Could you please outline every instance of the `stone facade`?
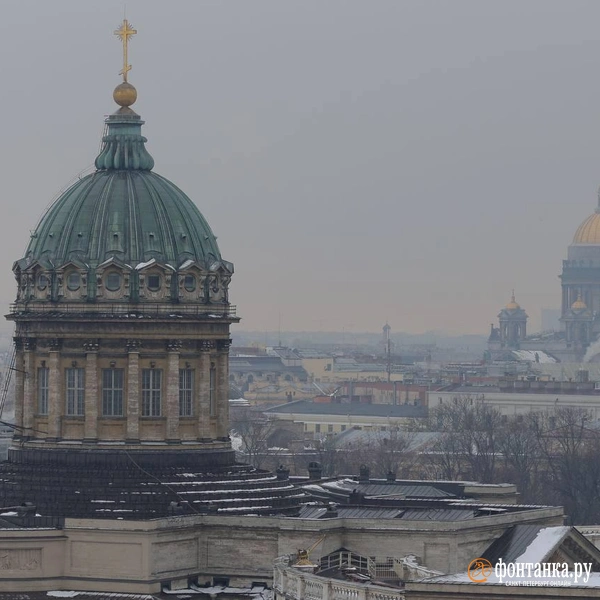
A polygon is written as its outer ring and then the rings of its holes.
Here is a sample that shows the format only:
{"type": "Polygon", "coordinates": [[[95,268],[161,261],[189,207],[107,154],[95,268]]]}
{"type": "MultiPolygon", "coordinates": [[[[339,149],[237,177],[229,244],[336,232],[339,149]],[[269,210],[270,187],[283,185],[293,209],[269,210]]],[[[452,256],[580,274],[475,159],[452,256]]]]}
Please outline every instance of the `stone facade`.
{"type": "Polygon", "coordinates": [[[215,577],[228,579],[231,585],[248,585],[255,581],[271,582],[275,557],[296,553],[298,549],[311,547],[322,535],[326,537],[310,557],[316,560],[342,547],[348,547],[365,556],[396,556],[417,555],[428,568],[445,572],[462,570],[511,524],[532,523],[550,525],[562,524],[562,510],[557,508],[538,508],[510,514],[486,516],[458,522],[406,521],[395,519],[357,519],[335,518],[323,520],[271,517],[241,517],[213,515],[177,516],[147,521],[66,519],[63,530],[0,530],[0,586],[4,589],[24,591],[61,589],[98,590],[100,584],[103,591],[148,593],[160,591],[162,586],[185,587],[188,581],[211,582],[215,577]],[[10,549],[6,562],[9,568],[2,568],[2,548],[10,549]]]}
{"type": "Polygon", "coordinates": [[[93,318],[75,311],[57,317],[16,305],[10,317],[16,321],[16,424],[19,428],[15,439],[27,447],[63,448],[65,442],[74,442],[95,448],[114,447],[117,442],[127,444],[129,449],[140,449],[147,443],[186,444],[186,448],[212,446],[228,447],[228,368],[229,324],[234,318],[230,309],[219,317],[176,315],[147,315],[142,307],[131,307],[119,317],[98,313],[93,318]]]}

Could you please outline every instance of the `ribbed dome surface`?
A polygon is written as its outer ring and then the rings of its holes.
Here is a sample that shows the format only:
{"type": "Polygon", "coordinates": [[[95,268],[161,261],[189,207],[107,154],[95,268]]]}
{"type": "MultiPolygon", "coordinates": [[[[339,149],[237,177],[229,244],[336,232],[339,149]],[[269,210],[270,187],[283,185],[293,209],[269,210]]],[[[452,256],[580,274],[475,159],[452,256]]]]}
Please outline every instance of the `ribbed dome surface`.
{"type": "Polygon", "coordinates": [[[168,180],[152,172],[154,160],[145,147],[146,139],[140,132],[144,121],[130,108],[122,108],[106,120],[107,130],[100,153],[95,162],[97,171],[74,184],[50,207],[33,234],[23,262],[27,265],[37,261],[51,268],[57,268],[71,261],[78,261],[93,268],[113,256],[132,266],[154,259],[158,262],[169,264],[175,268],[185,261],[192,260],[207,267],[221,259],[215,236],[195,204],[178,188],[168,180]]]}
{"type": "Polygon", "coordinates": [[[600,245],[600,213],[596,212],[585,219],[576,231],[573,241],[574,244],[589,244],[600,245]]]}
{"type": "Polygon", "coordinates": [[[148,170],[111,170],[98,171],[80,180],[63,194],[53,205],[42,219],[31,239],[25,256],[28,261],[38,260],[44,263],[50,261],[57,267],[73,259],[95,266],[112,256],[134,265],[154,258],[158,261],[171,264],[175,267],[189,259],[208,264],[221,259],[216,240],[208,224],[194,203],[170,181],[148,170]]]}

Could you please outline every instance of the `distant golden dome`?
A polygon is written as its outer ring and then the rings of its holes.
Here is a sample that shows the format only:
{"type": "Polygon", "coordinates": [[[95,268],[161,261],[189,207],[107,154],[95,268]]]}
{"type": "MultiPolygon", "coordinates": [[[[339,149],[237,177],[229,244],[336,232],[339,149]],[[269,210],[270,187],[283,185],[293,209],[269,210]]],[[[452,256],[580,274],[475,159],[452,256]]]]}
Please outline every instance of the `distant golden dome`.
{"type": "Polygon", "coordinates": [[[573,244],[589,244],[600,245],[600,213],[595,212],[583,221],[577,230],[573,239],[573,244]]]}
{"type": "Polygon", "coordinates": [[[127,82],[123,82],[114,89],[113,95],[113,99],[119,106],[124,107],[128,107],[135,103],[137,96],[137,91],[134,86],[127,82]]]}
{"type": "Polygon", "coordinates": [[[515,300],[514,292],[511,298],[511,301],[505,306],[506,310],[516,310],[520,309],[520,306],[515,300]]]}
{"type": "Polygon", "coordinates": [[[587,309],[587,305],[585,303],[582,299],[581,293],[579,293],[576,301],[571,305],[571,309],[574,310],[585,310],[587,309]]]}

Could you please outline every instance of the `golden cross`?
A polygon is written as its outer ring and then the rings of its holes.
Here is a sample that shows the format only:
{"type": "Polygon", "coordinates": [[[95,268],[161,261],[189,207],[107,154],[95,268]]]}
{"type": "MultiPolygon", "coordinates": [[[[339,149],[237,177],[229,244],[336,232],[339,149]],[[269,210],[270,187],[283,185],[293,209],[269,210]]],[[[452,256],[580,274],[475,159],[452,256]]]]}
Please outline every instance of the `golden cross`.
{"type": "Polygon", "coordinates": [[[129,38],[138,33],[137,30],[133,29],[127,20],[123,18],[123,22],[120,28],[114,32],[123,43],[123,69],[119,74],[123,75],[123,81],[127,83],[127,74],[131,69],[131,65],[128,64],[128,46],[129,38]]]}

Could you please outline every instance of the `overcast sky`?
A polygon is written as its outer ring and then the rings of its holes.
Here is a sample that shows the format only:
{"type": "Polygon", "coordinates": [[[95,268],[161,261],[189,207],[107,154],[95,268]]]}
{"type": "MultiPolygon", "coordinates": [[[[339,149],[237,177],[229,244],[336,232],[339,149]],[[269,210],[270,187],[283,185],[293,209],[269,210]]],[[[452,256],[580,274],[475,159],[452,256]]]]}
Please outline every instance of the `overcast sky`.
{"type": "MultiPolygon", "coordinates": [[[[131,81],[138,89],[137,111],[147,121],[144,130],[157,172],[171,179],[194,200],[216,233],[223,257],[236,265],[231,294],[245,330],[277,329],[279,316],[284,330],[379,330],[387,318],[394,331],[486,332],[515,287],[518,301],[529,312],[531,331],[540,325],[540,308],[559,306],[561,261],[579,223],[595,209],[600,178],[600,2],[569,0],[433,0],[127,0],[127,16],[138,32],[130,47],[131,81]]],[[[0,299],[6,311],[16,292],[11,266],[24,252],[29,235],[45,208],[97,155],[105,115],[115,110],[111,92],[120,81],[121,45],[112,34],[124,16],[122,0],[3,0],[0,23],[2,211],[0,222],[0,299]]]]}

